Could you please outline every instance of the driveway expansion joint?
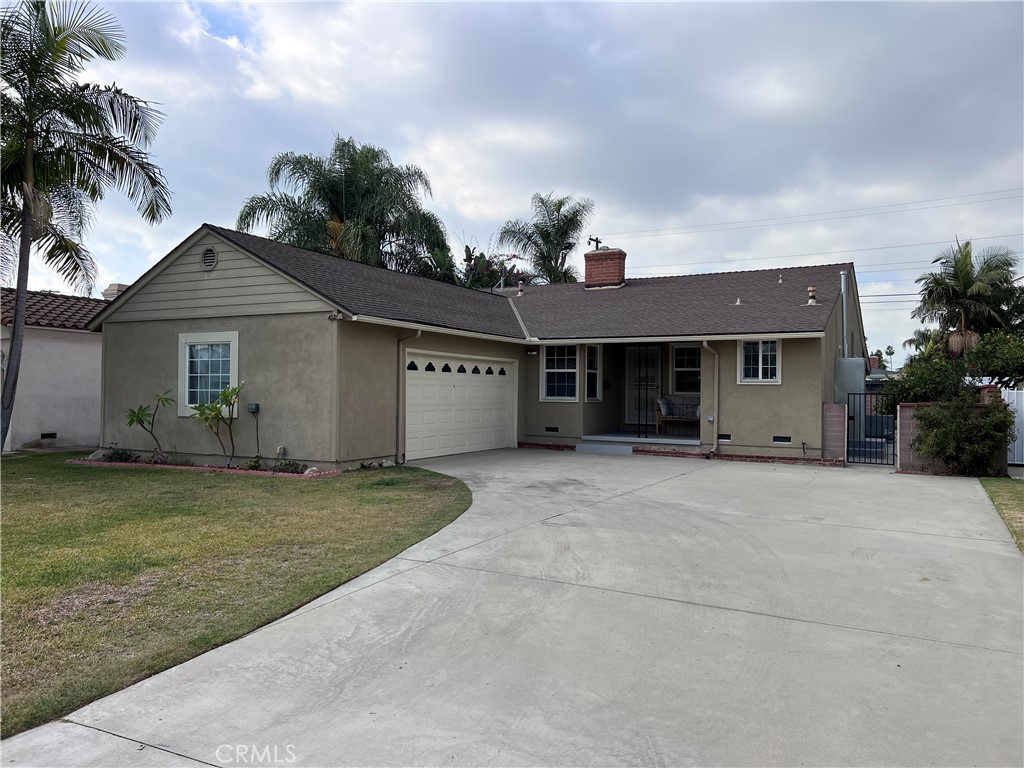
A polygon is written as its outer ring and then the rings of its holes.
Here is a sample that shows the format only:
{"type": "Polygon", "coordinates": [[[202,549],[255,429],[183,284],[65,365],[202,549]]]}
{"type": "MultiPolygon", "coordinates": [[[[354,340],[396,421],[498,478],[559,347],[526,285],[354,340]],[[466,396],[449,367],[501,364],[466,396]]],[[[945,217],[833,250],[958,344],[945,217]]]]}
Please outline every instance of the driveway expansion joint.
{"type": "Polygon", "coordinates": [[[641,598],[668,602],[683,605],[737,613],[758,617],[873,634],[976,650],[993,652],[1016,656],[1024,656],[1024,651],[1019,651],[990,647],[875,629],[813,620],[715,604],[619,589],[614,587],[602,586],[507,572],[498,570],[435,561],[430,564],[521,579],[529,580],[641,598]]]}
{"type": "Polygon", "coordinates": [[[212,768],[221,768],[221,766],[215,763],[210,763],[195,757],[163,747],[141,740],[110,731],[99,727],[78,722],[70,719],[65,718],[58,721],[64,723],[92,730],[120,739],[149,748],[203,765],[209,766],[212,768]]]}

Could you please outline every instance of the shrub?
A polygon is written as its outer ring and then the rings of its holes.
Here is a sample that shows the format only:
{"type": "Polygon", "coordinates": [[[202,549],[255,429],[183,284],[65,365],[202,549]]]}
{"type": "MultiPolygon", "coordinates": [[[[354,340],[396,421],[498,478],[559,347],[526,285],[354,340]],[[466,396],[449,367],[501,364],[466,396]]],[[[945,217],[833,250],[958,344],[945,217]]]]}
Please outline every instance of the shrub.
{"type": "Polygon", "coordinates": [[[251,471],[261,471],[264,469],[263,464],[263,458],[259,455],[257,455],[250,459],[245,463],[244,468],[251,471]]]}
{"type": "Polygon", "coordinates": [[[301,474],[305,472],[308,467],[308,465],[292,460],[283,460],[278,462],[273,469],[274,472],[278,472],[294,474],[301,474]]]}
{"type": "Polygon", "coordinates": [[[103,453],[103,461],[107,462],[122,463],[133,463],[138,461],[140,457],[139,454],[131,450],[118,447],[116,443],[112,443],[110,447],[103,453]]]}
{"type": "Polygon", "coordinates": [[[951,401],[964,394],[973,391],[966,381],[967,367],[963,359],[942,354],[931,356],[924,356],[912,358],[904,365],[899,378],[890,379],[884,384],[883,393],[895,395],[895,402],[903,403],[951,401]]]}
{"type": "Polygon", "coordinates": [[[1003,401],[998,399],[983,405],[978,404],[976,394],[968,389],[948,402],[936,403],[927,408],[918,410],[919,435],[912,441],[912,447],[930,458],[944,463],[955,475],[988,476],[1001,474],[1002,470],[1000,459],[1015,436],[1014,415],[1003,401]]]}

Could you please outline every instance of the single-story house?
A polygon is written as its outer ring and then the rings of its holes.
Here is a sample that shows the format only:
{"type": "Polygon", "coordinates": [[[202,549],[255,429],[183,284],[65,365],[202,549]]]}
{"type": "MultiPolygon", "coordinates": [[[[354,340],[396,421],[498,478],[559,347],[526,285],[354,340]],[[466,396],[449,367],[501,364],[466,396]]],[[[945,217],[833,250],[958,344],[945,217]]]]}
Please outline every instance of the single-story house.
{"type": "Polygon", "coordinates": [[[576,284],[530,285],[508,290],[478,291],[343,260],[205,223],[94,318],[90,327],[103,330],[102,443],[149,449],[148,436],[125,425],[125,411],[171,389],[177,405],[156,421],[166,450],[213,459],[218,453],[215,437],[190,417],[191,406],[215,398],[223,388],[245,382],[235,428],[239,456],[283,456],[322,467],[387,458],[398,462],[448,454],[525,445],[633,447],[738,457],[836,458],[825,445],[824,406],[835,400],[839,357],[859,358],[861,383],[866,352],[853,264],[841,264],[626,280],[624,251],[604,248],[586,253],[586,280],[576,284]]]}
{"type": "MultiPolygon", "coordinates": [[[[28,291],[26,303],[26,325],[14,412],[4,450],[48,446],[76,447],[97,446],[100,437],[101,335],[89,332],[88,323],[108,304],[106,300],[42,291],[28,291]]],[[[0,293],[0,353],[3,357],[2,375],[6,376],[16,291],[12,288],[1,288],[0,293]]]]}

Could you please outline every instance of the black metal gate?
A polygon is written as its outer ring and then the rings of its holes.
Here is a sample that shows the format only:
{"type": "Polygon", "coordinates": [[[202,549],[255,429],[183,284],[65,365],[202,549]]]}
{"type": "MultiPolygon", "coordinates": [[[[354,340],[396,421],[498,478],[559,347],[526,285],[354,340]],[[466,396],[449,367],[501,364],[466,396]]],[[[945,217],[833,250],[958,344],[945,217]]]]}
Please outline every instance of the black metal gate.
{"type": "Polygon", "coordinates": [[[847,462],[858,464],[895,465],[895,452],[897,400],[896,396],[873,392],[865,393],[849,393],[848,401],[847,462]]]}

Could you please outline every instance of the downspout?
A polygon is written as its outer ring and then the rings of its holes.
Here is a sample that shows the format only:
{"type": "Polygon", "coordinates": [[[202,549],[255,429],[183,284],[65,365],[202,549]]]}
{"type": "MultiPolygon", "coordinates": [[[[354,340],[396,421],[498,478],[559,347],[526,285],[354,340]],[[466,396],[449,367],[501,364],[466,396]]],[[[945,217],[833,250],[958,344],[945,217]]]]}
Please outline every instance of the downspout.
{"type": "Polygon", "coordinates": [[[844,270],[840,272],[841,280],[841,299],[842,305],[841,307],[842,343],[841,347],[843,359],[849,357],[848,342],[847,298],[847,272],[844,270]]]}
{"type": "Polygon", "coordinates": [[[405,343],[409,340],[421,338],[422,330],[418,330],[410,335],[399,337],[397,348],[396,422],[395,464],[404,463],[405,451],[399,449],[403,448],[404,427],[405,365],[404,357],[406,348],[405,343]],[[399,454],[403,458],[399,461],[399,454]]]}
{"type": "Polygon", "coordinates": [[[702,342],[703,348],[711,353],[714,357],[714,378],[713,401],[712,409],[713,427],[712,454],[716,454],[718,447],[718,433],[719,426],[718,421],[719,381],[720,359],[719,354],[706,340],[702,342]]]}

